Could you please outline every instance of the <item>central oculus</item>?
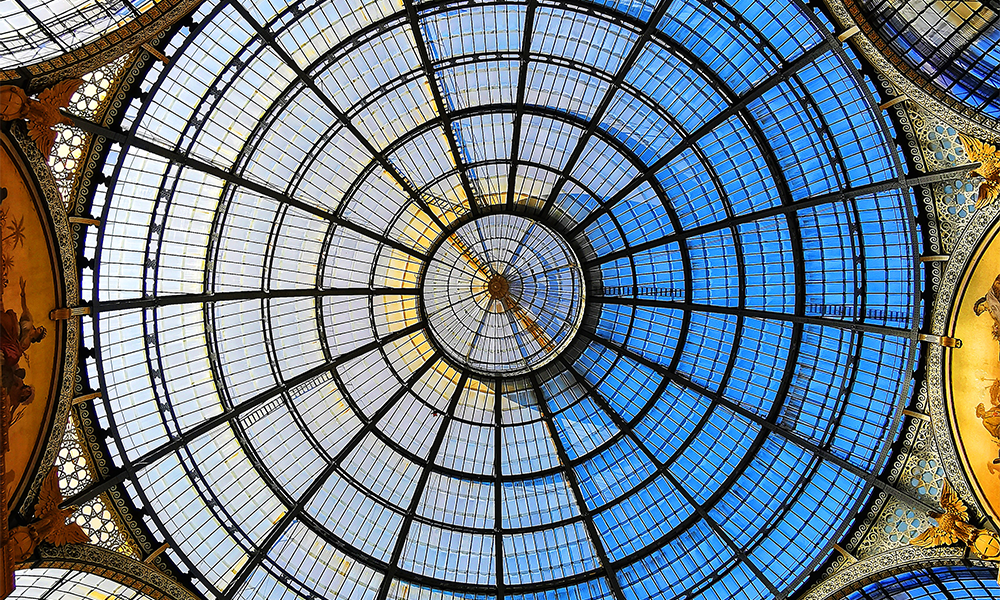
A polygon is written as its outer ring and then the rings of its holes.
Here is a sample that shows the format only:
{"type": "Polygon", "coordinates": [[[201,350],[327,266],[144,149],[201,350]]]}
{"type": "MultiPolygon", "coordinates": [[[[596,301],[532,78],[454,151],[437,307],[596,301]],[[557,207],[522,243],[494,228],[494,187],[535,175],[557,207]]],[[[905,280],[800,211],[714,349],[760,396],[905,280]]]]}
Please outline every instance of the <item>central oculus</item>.
{"type": "Polygon", "coordinates": [[[441,241],[435,250],[424,274],[422,301],[433,339],[450,359],[481,374],[506,376],[523,374],[547,364],[558,356],[572,340],[582,321],[585,292],[582,270],[575,254],[565,239],[548,227],[530,218],[506,214],[493,214],[478,218],[461,226],[441,241]]]}

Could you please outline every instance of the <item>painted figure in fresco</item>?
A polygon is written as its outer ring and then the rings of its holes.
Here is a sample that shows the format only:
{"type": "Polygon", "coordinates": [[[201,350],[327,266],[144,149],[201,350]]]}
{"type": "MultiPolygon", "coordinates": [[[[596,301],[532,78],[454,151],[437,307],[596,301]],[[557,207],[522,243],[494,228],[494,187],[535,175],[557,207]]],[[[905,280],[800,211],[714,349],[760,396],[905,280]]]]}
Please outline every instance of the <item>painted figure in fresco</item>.
{"type": "Polygon", "coordinates": [[[22,356],[30,367],[27,351],[31,344],[39,342],[45,338],[47,332],[44,326],[36,327],[32,316],[27,306],[26,297],[25,280],[20,278],[20,296],[22,313],[19,319],[13,310],[7,310],[0,317],[0,325],[3,335],[0,341],[3,350],[4,364],[16,365],[22,356]]]}
{"type": "Polygon", "coordinates": [[[988,311],[993,320],[992,335],[995,340],[1000,341],[1000,275],[998,275],[991,287],[984,296],[977,300],[974,305],[974,312],[978,316],[988,311]]]}
{"type": "MultiPolygon", "coordinates": [[[[982,420],[983,427],[989,432],[992,437],[995,444],[1000,448],[1000,379],[996,379],[992,385],[988,388],[991,402],[991,408],[987,410],[984,403],[980,403],[976,408],[976,416],[982,420]]],[[[1000,453],[998,453],[998,457],[993,459],[991,463],[987,465],[989,471],[992,475],[1000,472],[1000,453]]]]}
{"type": "Polygon", "coordinates": [[[9,396],[12,422],[17,420],[25,407],[33,401],[35,392],[34,387],[23,382],[26,375],[25,369],[20,366],[20,361],[23,357],[26,365],[30,365],[27,352],[30,346],[44,339],[47,332],[43,326],[36,327],[32,316],[27,306],[25,280],[21,277],[20,284],[21,316],[17,316],[14,310],[9,309],[0,315],[0,349],[3,357],[2,370],[0,377],[4,391],[9,396]]]}

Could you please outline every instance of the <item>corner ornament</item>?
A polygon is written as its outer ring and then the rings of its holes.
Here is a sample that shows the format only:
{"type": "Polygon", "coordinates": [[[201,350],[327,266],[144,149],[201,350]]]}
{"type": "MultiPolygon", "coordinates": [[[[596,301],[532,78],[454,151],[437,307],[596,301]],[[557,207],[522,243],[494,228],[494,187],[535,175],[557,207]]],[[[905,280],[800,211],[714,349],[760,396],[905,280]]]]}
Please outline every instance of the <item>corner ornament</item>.
{"type": "Polygon", "coordinates": [[[965,504],[959,499],[946,480],[943,485],[939,501],[945,513],[930,512],[929,516],[936,520],[938,524],[931,526],[917,537],[909,541],[913,545],[929,548],[960,543],[965,544],[974,555],[982,560],[1000,561],[1000,536],[990,531],[978,528],[968,523],[969,515],[965,504]]]}
{"type": "Polygon", "coordinates": [[[8,85],[0,86],[0,120],[7,121],[26,118],[29,135],[42,155],[48,158],[57,136],[57,132],[51,128],[57,124],[72,125],[72,121],[60,113],[59,109],[67,106],[73,95],[84,81],[80,79],[67,79],[39,93],[38,99],[29,98],[24,90],[16,86],[8,85]]]}
{"type": "Polygon", "coordinates": [[[988,144],[960,133],[959,137],[969,160],[981,164],[968,172],[970,177],[980,177],[984,179],[979,188],[975,208],[980,209],[995,202],[1000,193],[1000,153],[993,144],[988,144]]]}
{"type": "Polygon", "coordinates": [[[36,521],[27,525],[14,528],[10,531],[8,545],[12,564],[24,563],[32,556],[40,543],[46,543],[56,546],[87,543],[91,540],[79,524],[73,521],[66,523],[76,508],[59,509],[59,505],[63,500],[58,481],[58,468],[54,466],[43,483],[39,495],[39,500],[35,508],[34,514],[36,521]]]}

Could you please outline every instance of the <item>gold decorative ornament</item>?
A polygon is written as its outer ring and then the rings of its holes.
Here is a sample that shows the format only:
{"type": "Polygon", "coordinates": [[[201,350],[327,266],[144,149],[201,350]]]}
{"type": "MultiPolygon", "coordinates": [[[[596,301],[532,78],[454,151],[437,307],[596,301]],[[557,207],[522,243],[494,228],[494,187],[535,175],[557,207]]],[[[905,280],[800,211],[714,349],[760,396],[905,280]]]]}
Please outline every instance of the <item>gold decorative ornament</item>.
{"type": "Polygon", "coordinates": [[[28,97],[25,91],[15,86],[0,86],[0,119],[7,121],[26,118],[29,135],[42,155],[46,157],[50,154],[58,133],[52,129],[56,124],[72,125],[72,121],[60,113],[59,109],[67,106],[72,96],[83,82],[83,79],[67,79],[39,93],[37,100],[28,97]]]}
{"type": "Polygon", "coordinates": [[[1000,153],[998,153],[995,145],[989,144],[960,133],[959,136],[969,160],[981,164],[969,172],[969,176],[980,177],[984,179],[979,188],[977,200],[975,206],[980,209],[995,202],[1000,192],[1000,153]]]}
{"type": "Polygon", "coordinates": [[[67,522],[76,508],[59,509],[59,505],[63,500],[58,481],[58,468],[53,467],[42,484],[34,515],[37,520],[25,526],[16,527],[10,531],[8,543],[10,555],[14,564],[22,563],[32,556],[38,546],[42,542],[57,546],[88,543],[90,539],[79,524],[73,521],[67,522]]]}
{"type": "Polygon", "coordinates": [[[929,516],[936,520],[938,524],[931,526],[917,537],[911,540],[912,545],[929,548],[960,543],[965,544],[976,556],[985,560],[1000,560],[1000,538],[993,532],[975,527],[968,522],[969,517],[967,508],[945,479],[939,501],[945,512],[930,512],[929,516]]]}

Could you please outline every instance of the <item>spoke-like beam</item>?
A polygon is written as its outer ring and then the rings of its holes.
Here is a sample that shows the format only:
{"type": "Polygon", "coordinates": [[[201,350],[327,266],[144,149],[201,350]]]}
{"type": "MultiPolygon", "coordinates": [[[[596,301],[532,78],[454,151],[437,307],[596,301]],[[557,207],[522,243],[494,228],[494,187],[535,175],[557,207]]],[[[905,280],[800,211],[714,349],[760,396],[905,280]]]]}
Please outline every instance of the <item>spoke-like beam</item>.
{"type": "Polygon", "coordinates": [[[585,266],[589,267],[598,265],[670,243],[688,239],[724,229],[728,229],[771,217],[795,213],[801,210],[838,202],[845,202],[862,196],[921,185],[938,181],[967,172],[969,167],[964,166],[941,171],[933,174],[907,179],[894,179],[872,184],[850,188],[835,192],[813,196],[791,204],[783,204],[756,211],[735,216],[678,232],[666,235],[620,250],[606,254],[589,262],[585,266]]]}
{"type": "Polygon", "coordinates": [[[668,465],[659,459],[639,437],[631,426],[615,411],[606,398],[580,373],[566,359],[560,359],[563,365],[584,388],[597,405],[604,411],[656,468],[657,472],[667,478],[695,510],[710,526],[738,558],[746,564],[777,598],[783,598],[779,591],[760,569],[748,559],[746,554],[709,515],[705,507],[698,503],[676,479],[670,471],[668,465]]]}
{"type": "Polygon", "coordinates": [[[651,15],[643,30],[622,62],[609,85],[606,92],[594,111],[592,119],[578,140],[566,163],[561,176],[552,189],[542,207],[542,216],[548,215],[557,197],[587,146],[590,139],[600,126],[601,121],[628,74],[643,52],[646,44],[657,31],[657,26],[660,20],[672,4],[672,0],[659,0],[658,4],[651,15]]]}
{"type": "Polygon", "coordinates": [[[439,429],[427,455],[427,465],[422,472],[414,488],[413,495],[402,523],[390,560],[377,596],[377,600],[386,600],[393,580],[400,569],[401,557],[406,545],[406,541],[432,470],[433,465],[447,434],[448,429],[461,397],[468,379],[468,374],[463,370],[446,411],[442,416],[439,429]]]}
{"type": "Polygon", "coordinates": [[[891,335],[912,339],[917,335],[913,329],[907,329],[812,316],[762,310],[668,300],[648,299],[629,297],[592,296],[587,299],[596,303],[662,308],[747,317],[757,319],[764,319],[784,321],[795,323],[828,327],[858,332],[864,332],[891,335]]]}
{"type": "Polygon", "coordinates": [[[625,596],[609,559],[600,534],[594,522],[577,478],[575,470],[569,466],[571,462],[561,439],[553,416],[547,404],[536,375],[532,372],[530,379],[533,390],[536,396],[540,411],[561,463],[566,468],[563,472],[577,504],[588,534],[615,600],[626,600],[625,596]]]}
{"type": "Polygon", "coordinates": [[[349,132],[364,146],[367,151],[407,194],[435,223],[439,228],[444,229],[445,225],[430,208],[409,181],[373,143],[365,137],[340,108],[316,82],[314,78],[302,69],[282,45],[278,43],[269,29],[258,22],[255,17],[238,1],[230,3],[241,16],[296,75],[296,77],[319,98],[349,132]]]}
{"type": "Polygon", "coordinates": [[[443,127],[447,141],[460,176],[463,188],[468,198],[471,212],[475,215],[479,214],[478,198],[475,187],[469,177],[468,168],[464,163],[462,150],[459,146],[455,129],[455,123],[451,120],[450,111],[433,67],[429,49],[429,41],[425,39],[418,14],[413,0],[403,0],[404,5],[422,68],[437,111],[443,122],[443,127]]]}
{"type": "Polygon", "coordinates": [[[714,403],[724,407],[778,436],[864,480],[866,484],[870,484],[911,505],[932,511],[938,509],[904,490],[900,490],[878,478],[877,474],[865,470],[821,447],[814,442],[741,406],[717,392],[710,390],[675,371],[669,371],[661,365],[615,342],[606,339],[581,328],[581,333],[614,351],[657,372],[662,376],[707,398],[714,403]]]}
{"type": "Polygon", "coordinates": [[[828,38],[806,52],[793,62],[783,65],[776,73],[764,80],[710,120],[689,134],[680,142],[631,181],[599,208],[591,213],[570,232],[570,238],[576,237],[601,216],[609,211],[621,200],[627,197],[645,181],[654,178],[657,172],[675,159],[699,139],[733,117],[745,110],[750,103],[759,98],[770,89],[783,82],[830,50],[834,42],[828,38]]]}
{"type": "Polygon", "coordinates": [[[527,73],[530,60],[530,51],[535,17],[538,5],[537,0],[529,0],[527,5],[520,51],[518,77],[515,99],[513,130],[511,145],[511,155],[507,183],[507,191],[506,204],[507,210],[512,210],[514,206],[516,175],[520,155],[527,80],[527,73]]]}
{"type": "Polygon", "coordinates": [[[209,174],[236,186],[246,189],[307,213],[326,220],[425,262],[430,258],[426,254],[361,225],[357,224],[325,210],[301,201],[254,181],[192,156],[186,155],[138,137],[117,132],[64,110],[61,113],[73,121],[73,125],[89,133],[107,138],[108,140],[131,146],[158,156],[173,163],[209,174]]]}
{"type": "MultiPolygon", "coordinates": [[[[373,431],[380,420],[386,416],[426,373],[436,360],[438,355],[436,350],[411,376],[373,415],[364,425],[338,453],[324,469],[322,473],[310,486],[295,504],[267,534],[251,557],[240,570],[234,579],[220,597],[227,600],[233,598],[283,533],[307,506],[326,481],[351,453],[357,449],[367,435],[373,431]]],[[[364,413],[358,413],[362,418],[364,413]]]]}
{"type": "Polygon", "coordinates": [[[223,599],[231,599],[237,595],[270,550],[284,535],[286,531],[302,512],[337,468],[336,464],[331,463],[326,466],[303,493],[292,508],[283,514],[267,533],[261,541],[257,548],[236,574],[234,578],[218,598],[223,599]]]}
{"type": "Polygon", "coordinates": [[[494,490],[494,536],[496,579],[496,600],[503,600],[505,595],[504,577],[505,577],[502,527],[503,503],[503,468],[503,441],[502,428],[503,424],[502,409],[502,390],[503,380],[499,377],[495,377],[494,382],[494,470],[495,477],[494,490]]]}
{"type": "Polygon", "coordinates": [[[17,4],[21,7],[22,11],[28,15],[30,19],[34,21],[41,31],[65,53],[68,53],[73,49],[66,46],[61,39],[52,32],[52,31],[36,13],[25,4],[23,0],[16,0],[17,4]]]}
{"type": "MultiPolygon", "coordinates": [[[[243,402],[207,419],[176,436],[166,443],[147,452],[137,459],[130,461],[122,457],[126,464],[125,475],[120,474],[116,475],[122,482],[126,478],[132,478],[135,472],[152,464],[219,426],[250,411],[259,407],[284,392],[383,346],[415,333],[424,327],[425,323],[421,321],[393,333],[380,340],[375,340],[339,356],[333,361],[316,367],[289,379],[282,384],[263,391],[243,402]]],[[[108,489],[103,482],[97,482],[63,502],[65,506],[77,505],[91,500],[108,489]]]]}
{"type": "Polygon", "coordinates": [[[303,298],[310,297],[315,298],[345,296],[417,295],[421,293],[418,288],[376,288],[359,287],[351,288],[248,290],[195,294],[183,294],[165,295],[149,298],[139,298],[109,301],[95,302],[91,312],[96,313],[187,304],[227,302],[260,299],[303,298]]]}
{"type": "Polygon", "coordinates": [[[743,549],[732,539],[721,525],[713,519],[704,506],[698,503],[668,469],[663,469],[663,474],[694,509],[697,514],[706,522],[718,538],[730,549],[740,562],[748,567],[754,574],[769,590],[776,600],[782,600],[786,597],[751,559],[743,549]]]}

